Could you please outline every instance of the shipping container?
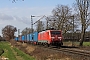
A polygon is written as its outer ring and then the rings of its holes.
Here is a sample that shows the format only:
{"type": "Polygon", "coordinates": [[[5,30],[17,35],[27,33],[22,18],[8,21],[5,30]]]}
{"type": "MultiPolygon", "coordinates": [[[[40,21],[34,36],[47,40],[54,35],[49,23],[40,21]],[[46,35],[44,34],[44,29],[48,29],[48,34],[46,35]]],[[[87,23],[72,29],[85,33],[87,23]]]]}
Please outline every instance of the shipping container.
{"type": "Polygon", "coordinates": [[[23,36],[21,37],[23,42],[25,41],[25,36],[23,36]]]}
{"type": "Polygon", "coordinates": [[[36,42],[38,41],[38,32],[34,32],[33,35],[33,41],[36,42]]]}
{"type": "Polygon", "coordinates": [[[30,36],[30,41],[33,41],[33,34],[28,35],[30,36]]]}
{"type": "Polygon", "coordinates": [[[27,37],[27,41],[31,40],[30,39],[30,34],[28,34],[27,37]]]}
{"type": "Polygon", "coordinates": [[[18,41],[18,37],[17,38],[16,36],[15,41],[18,41]]]}
{"type": "Polygon", "coordinates": [[[25,40],[23,41],[27,42],[27,35],[23,35],[25,36],[25,40]]]}

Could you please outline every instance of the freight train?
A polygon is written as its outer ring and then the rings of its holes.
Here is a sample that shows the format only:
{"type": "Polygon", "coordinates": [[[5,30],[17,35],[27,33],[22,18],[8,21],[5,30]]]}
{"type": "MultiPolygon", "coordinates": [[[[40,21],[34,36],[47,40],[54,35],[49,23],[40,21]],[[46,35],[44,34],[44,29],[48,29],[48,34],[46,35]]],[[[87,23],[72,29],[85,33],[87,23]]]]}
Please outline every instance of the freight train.
{"type": "Polygon", "coordinates": [[[59,30],[47,30],[45,31],[39,32],[35,32],[25,35],[18,37],[15,38],[16,41],[27,42],[33,42],[35,44],[41,44],[49,46],[52,45],[58,46],[62,46],[63,45],[63,41],[62,32],[59,30]]]}

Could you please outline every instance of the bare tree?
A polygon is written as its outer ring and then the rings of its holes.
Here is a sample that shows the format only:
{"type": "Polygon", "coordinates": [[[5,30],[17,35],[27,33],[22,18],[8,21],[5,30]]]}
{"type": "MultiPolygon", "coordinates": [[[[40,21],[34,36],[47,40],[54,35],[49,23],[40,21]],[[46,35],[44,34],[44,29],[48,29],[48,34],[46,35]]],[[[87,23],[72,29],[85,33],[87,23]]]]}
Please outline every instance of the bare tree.
{"type": "MultiPolygon", "coordinates": [[[[63,33],[67,33],[65,32],[72,30],[73,26],[73,23],[72,23],[74,19],[72,16],[72,12],[70,7],[63,5],[58,5],[55,9],[54,8],[52,12],[53,14],[53,20],[56,20],[56,25],[55,23],[56,27],[57,29],[58,27],[58,29],[63,31],[63,33]]],[[[76,26],[75,24],[74,27],[76,26]]]]}
{"type": "Polygon", "coordinates": [[[44,28],[44,23],[42,21],[38,21],[36,27],[37,25],[36,29],[38,32],[42,31],[44,28]]]}
{"type": "Polygon", "coordinates": [[[48,16],[50,17],[46,17],[47,25],[46,24],[46,29],[48,29],[52,28],[56,29],[56,19],[55,21],[54,16],[48,16]]]}
{"type": "MultiPolygon", "coordinates": [[[[24,35],[32,33],[32,29],[31,29],[27,27],[23,30],[22,29],[22,33],[21,31],[22,35],[24,35]]],[[[33,29],[33,31],[34,31],[34,30],[33,29]]]]}
{"type": "Polygon", "coordinates": [[[11,25],[6,25],[8,26],[5,26],[2,30],[3,37],[7,40],[9,40],[14,38],[14,34],[17,30],[16,27],[15,27],[11,25]]]}
{"type": "Polygon", "coordinates": [[[80,46],[83,46],[84,36],[85,38],[85,32],[88,27],[90,24],[90,17],[89,19],[90,15],[90,11],[88,11],[90,6],[89,3],[90,5],[90,0],[76,0],[76,4],[78,9],[78,14],[80,22],[81,20],[82,30],[81,35],[80,46]]]}

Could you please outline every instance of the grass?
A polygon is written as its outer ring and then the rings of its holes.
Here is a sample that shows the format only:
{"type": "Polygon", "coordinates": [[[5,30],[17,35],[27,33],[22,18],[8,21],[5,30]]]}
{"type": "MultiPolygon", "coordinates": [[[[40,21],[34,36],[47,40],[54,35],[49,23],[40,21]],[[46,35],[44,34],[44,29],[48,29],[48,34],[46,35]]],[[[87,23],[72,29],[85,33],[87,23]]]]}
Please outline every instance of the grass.
{"type": "MultiPolygon", "coordinates": [[[[90,42],[83,42],[83,46],[90,46],[90,42]]],[[[76,42],[73,44],[79,45],[80,42],[76,42]]]]}
{"type": "Polygon", "coordinates": [[[0,48],[4,50],[4,53],[2,55],[3,57],[8,58],[9,58],[9,60],[36,60],[25,53],[20,50],[16,48],[11,46],[9,42],[0,42],[0,48]],[[21,58],[22,59],[20,59],[20,58],[21,58]]]}
{"type": "Polygon", "coordinates": [[[4,51],[4,54],[1,56],[3,56],[12,60],[12,59],[15,60],[16,60],[16,59],[10,47],[10,44],[7,42],[0,42],[0,49],[1,47],[4,51]]]}
{"type": "Polygon", "coordinates": [[[90,46],[90,42],[83,42],[83,46],[90,46]]]}
{"type": "MultiPolygon", "coordinates": [[[[90,46],[90,42],[83,42],[83,46],[90,46]]],[[[80,42],[73,42],[74,45],[76,46],[80,46],[79,45],[80,42]]],[[[73,44],[72,43],[72,42],[64,42],[65,45],[73,44]]]]}
{"type": "Polygon", "coordinates": [[[21,51],[16,48],[13,49],[17,52],[18,57],[19,56],[20,56],[25,60],[35,60],[33,58],[21,51]]]}

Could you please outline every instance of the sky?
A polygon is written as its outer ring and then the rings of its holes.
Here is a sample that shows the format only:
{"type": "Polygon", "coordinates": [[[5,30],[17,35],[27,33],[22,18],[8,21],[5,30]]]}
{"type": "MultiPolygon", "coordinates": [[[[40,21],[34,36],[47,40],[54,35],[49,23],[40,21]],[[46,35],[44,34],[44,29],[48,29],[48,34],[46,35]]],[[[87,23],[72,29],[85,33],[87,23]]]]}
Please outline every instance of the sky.
{"type": "Polygon", "coordinates": [[[36,21],[44,15],[47,16],[52,15],[52,11],[58,4],[61,5],[67,5],[71,7],[72,7],[72,6],[75,1],[76,0],[27,0],[21,1],[23,0],[16,1],[16,3],[14,2],[13,4],[12,0],[0,0],[0,35],[2,35],[2,28],[3,28],[7,25],[11,25],[15,27],[21,31],[25,28],[27,27],[31,27],[31,23],[30,25],[31,21],[31,15],[36,16],[34,17],[33,18],[34,23],[36,21]]]}

